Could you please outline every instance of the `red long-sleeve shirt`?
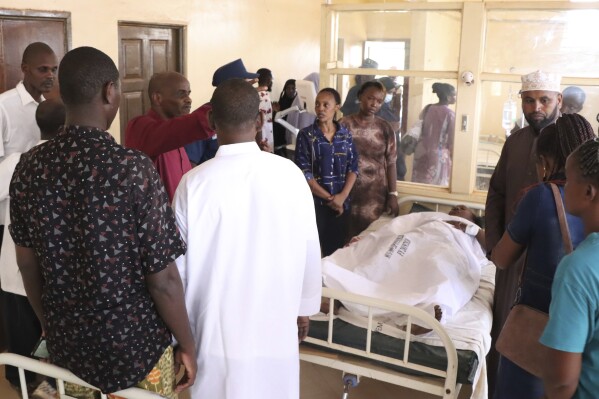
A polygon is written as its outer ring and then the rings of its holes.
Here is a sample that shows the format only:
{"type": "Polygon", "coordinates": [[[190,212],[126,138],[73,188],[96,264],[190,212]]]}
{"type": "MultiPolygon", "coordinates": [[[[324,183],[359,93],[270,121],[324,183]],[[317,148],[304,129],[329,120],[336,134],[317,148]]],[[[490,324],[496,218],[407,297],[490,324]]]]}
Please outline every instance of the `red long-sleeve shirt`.
{"type": "Polygon", "coordinates": [[[152,108],[144,115],[136,117],[129,121],[126,130],[125,146],[137,149],[145,153],[151,158],[159,173],[171,202],[177,187],[183,175],[192,168],[189,159],[183,146],[194,141],[208,139],[216,133],[209,127],[207,113],[211,108],[210,104],[205,104],[189,114],[171,119],[162,119],[152,108]]]}

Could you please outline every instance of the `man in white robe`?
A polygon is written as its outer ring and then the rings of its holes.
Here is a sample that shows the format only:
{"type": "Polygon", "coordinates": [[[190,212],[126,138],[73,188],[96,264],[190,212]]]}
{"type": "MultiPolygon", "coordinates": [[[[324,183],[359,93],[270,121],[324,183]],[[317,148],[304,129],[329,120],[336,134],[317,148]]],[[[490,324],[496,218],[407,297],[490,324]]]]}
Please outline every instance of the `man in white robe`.
{"type": "Polygon", "coordinates": [[[254,139],[262,124],[258,93],[250,84],[240,79],[231,79],[219,84],[211,100],[210,123],[217,133],[219,148],[214,159],[207,161],[184,176],[175,194],[173,205],[180,232],[188,247],[187,254],[176,260],[185,289],[186,303],[197,348],[198,374],[192,393],[192,399],[215,398],[224,399],[239,398],[282,399],[299,397],[299,355],[298,342],[308,334],[304,324],[308,316],[318,312],[321,292],[320,252],[312,196],[301,171],[289,160],[260,150],[254,139]]]}

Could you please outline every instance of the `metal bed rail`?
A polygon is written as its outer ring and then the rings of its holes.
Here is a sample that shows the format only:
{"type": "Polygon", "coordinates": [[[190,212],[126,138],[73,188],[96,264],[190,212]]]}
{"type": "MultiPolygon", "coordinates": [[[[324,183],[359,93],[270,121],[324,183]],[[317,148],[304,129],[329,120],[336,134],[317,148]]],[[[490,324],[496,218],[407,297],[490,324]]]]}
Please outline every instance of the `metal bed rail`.
{"type": "Polygon", "coordinates": [[[470,208],[478,211],[479,215],[483,213],[485,208],[485,204],[464,201],[460,201],[445,199],[425,197],[421,196],[410,195],[406,196],[400,196],[398,200],[398,204],[402,205],[406,203],[425,203],[434,206],[434,211],[439,211],[440,206],[447,206],[464,205],[470,208]]]}
{"type": "MultiPolygon", "coordinates": [[[[12,353],[2,353],[0,356],[0,365],[7,365],[17,367],[19,374],[22,398],[29,399],[25,377],[25,370],[46,376],[56,380],[57,384],[57,389],[61,399],[70,399],[71,397],[65,394],[64,382],[71,383],[90,388],[97,389],[97,388],[85,382],[76,376],[70,371],[54,365],[12,353]]],[[[149,391],[138,388],[130,388],[112,393],[115,395],[127,399],[163,399],[163,396],[157,394],[149,391]]],[[[102,393],[100,398],[107,399],[107,395],[102,393]]]]}
{"type": "MultiPolygon", "coordinates": [[[[457,354],[456,349],[450,337],[441,325],[433,316],[422,310],[408,305],[400,304],[335,290],[323,286],[322,296],[330,300],[329,309],[334,309],[334,301],[344,301],[362,305],[368,308],[367,336],[365,349],[358,349],[339,344],[333,342],[333,323],[335,316],[331,310],[328,316],[328,332],[326,341],[310,337],[306,338],[306,342],[345,353],[354,355],[415,371],[420,372],[432,377],[443,377],[443,384],[433,380],[428,382],[421,379],[416,379],[414,384],[405,384],[416,389],[446,398],[455,398],[461,386],[457,382],[457,354]],[[376,329],[374,325],[373,313],[374,309],[382,310],[399,313],[407,316],[406,334],[403,355],[401,360],[377,354],[371,352],[371,343],[372,331],[376,329]],[[435,332],[443,343],[447,356],[447,367],[444,371],[424,366],[409,361],[409,354],[412,323],[413,317],[435,332]]],[[[304,359],[310,361],[307,354],[304,359]]],[[[404,380],[415,380],[410,377],[404,380]]]]}

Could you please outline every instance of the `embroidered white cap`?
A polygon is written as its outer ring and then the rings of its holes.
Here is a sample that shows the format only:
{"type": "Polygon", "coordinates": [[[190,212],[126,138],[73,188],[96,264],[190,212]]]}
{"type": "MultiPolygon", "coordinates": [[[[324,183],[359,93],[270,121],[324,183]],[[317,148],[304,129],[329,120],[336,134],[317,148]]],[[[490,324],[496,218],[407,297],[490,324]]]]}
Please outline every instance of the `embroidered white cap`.
{"type": "Polygon", "coordinates": [[[532,91],[537,90],[548,91],[561,92],[560,88],[561,76],[557,74],[545,72],[538,70],[529,74],[521,76],[522,85],[521,92],[532,91]]]}

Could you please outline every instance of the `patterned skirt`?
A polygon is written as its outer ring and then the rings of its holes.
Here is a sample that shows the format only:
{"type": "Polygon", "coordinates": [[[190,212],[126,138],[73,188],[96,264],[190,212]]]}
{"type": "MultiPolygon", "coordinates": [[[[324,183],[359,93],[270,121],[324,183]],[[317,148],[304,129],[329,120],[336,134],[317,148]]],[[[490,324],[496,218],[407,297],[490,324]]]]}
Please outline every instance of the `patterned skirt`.
{"type": "MultiPolygon", "coordinates": [[[[162,396],[169,399],[177,399],[177,394],[174,393],[175,385],[174,352],[173,347],[169,346],[157,363],[144,379],[136,385],[136,387],[157,393],[162,396]]],[[[101,396],[100,391],[74,384],[69,383],[65,383],[65,391],[66,395],[79,399],[100,399],[101,396]]],[[[107,394],[108,398],[113,399],[122,399],[121,397],[111,394],[107,394]]]]}

